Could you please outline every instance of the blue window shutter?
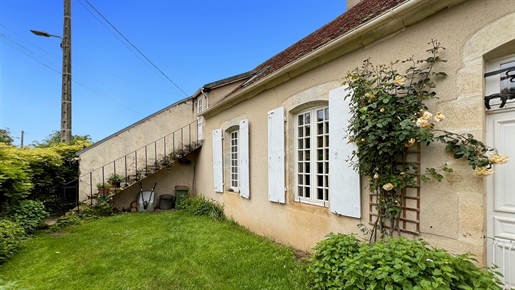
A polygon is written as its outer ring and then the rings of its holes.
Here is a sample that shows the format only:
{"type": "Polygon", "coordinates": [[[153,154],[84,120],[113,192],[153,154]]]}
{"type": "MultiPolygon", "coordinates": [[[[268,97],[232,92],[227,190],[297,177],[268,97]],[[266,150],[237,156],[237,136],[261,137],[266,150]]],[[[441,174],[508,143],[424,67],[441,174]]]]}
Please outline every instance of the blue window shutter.
{"type": "Polygon", "coordinates": [[[212,132],[213,148],[213,162],[214,184],[214,188],[215,192],[223,192],[223,170],[222,157],[223,159],[222,152],[222,129],[217,129],[212,132]]]}
{"type": "Polygon", "coordinates": [[[360,176],[352,167],[350,163],[346,161],[352,156],[352,152],[357,149],[354,143],[348,143],[348,140],[346,131],[349,123],[350,115],[349,100],[344,98],[351,92],[347,85],[329,91],[329,102],[330,120],[329,133],[330,137],[329,142],[329,189],[330,211],[336,214],[357,218],[361,218],[361,205],[360,176]]]}
{"type": "Polygon", "coordinates": [[[239,170],[239,186],[240,196],[246,198],[250,198],[249,177],[249,127],[248,120],[246,119],[240,121],[239,128],[239,134],[240,132],[239,141],[239,152],[238,156],[239,170]]]}
{"type": "Polygon", "coordinates": [[[285,152],[284,146],[285,142],[284,125],[284,107],[280,107],[268,112],[268,197],[270,201],[280,203],[285,203],[285,152]]]}

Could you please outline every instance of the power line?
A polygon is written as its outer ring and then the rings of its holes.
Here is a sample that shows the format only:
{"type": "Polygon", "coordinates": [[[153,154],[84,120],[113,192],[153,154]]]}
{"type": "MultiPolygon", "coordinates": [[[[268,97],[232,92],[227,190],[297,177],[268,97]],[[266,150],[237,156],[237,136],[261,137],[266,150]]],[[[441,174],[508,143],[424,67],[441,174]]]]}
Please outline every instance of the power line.
{"type": "Polygon", "coordinates": [[[183,90],[172,80],[161,70],[147,57],[133,44],[112,24],[87,0],[84,1],[100,16],[121,36],[139,53],[156,69],[168,80],[177,88],[187,97],[190,96],[183,90]]]}

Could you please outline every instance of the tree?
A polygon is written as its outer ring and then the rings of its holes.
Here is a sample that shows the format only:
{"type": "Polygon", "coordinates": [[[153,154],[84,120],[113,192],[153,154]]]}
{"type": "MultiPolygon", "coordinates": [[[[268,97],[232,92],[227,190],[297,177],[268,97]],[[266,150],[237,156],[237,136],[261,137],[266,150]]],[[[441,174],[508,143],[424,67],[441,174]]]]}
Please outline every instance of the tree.
{"type": "Polygon", "coordinates": [[[12,145],[12,143],[14,140],[12,137],[10,133],[9,128],[5,128],[7,129],[0,129],[0,142],[5,144],[8,145],[12,145]]]}
{"type": "MultiPolygon", "coordinates": [[[[53,131],[53,133],[46,137],[42,142],[35,141],[30,145],[39,148],[45,148],[55,146],[61,143],[61,132],[59,131],[53,131]]],[[[91,139],[90,135],[82,135],[84,136],[77,135],[73,135],[69,145],[85,144],[84,142],[89,143],[88,146],[92,144],[93,143],[91,139]]]]}

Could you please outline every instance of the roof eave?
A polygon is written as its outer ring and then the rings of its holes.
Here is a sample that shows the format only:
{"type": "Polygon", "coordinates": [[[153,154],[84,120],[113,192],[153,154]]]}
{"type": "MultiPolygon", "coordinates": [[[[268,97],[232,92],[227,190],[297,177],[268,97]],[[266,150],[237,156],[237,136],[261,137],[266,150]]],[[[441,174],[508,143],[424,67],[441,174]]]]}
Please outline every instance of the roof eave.
{"type": "Polygon", "coordinates": [[[247,99],[251,98],[265,90],[270,89],[295,77],[303,73],[348,53],[363,47],[414,24],[443,9],[459,4],[469,0],[451,0],[443,1],[421,0],[410,0],[386,11],[381,15],[326,43],[311,52],[292,62],[284,66],[278,70],[235,93],[206,110],[201,114],[206,118],[211,117],[247,99]]]}

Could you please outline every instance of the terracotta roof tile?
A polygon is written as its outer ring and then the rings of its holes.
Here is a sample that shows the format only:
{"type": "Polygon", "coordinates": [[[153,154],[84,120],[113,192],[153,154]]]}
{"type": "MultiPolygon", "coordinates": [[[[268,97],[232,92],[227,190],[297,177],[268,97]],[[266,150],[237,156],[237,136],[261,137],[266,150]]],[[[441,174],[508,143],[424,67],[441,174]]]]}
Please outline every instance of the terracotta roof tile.
{"type": "Polygon", "coordinates": [[[385,12],[409,0],[362,0],[362,1],[335,19],[301,40],[271,58],[258,66],[253,71],[255,72],[265,70],[250,81],[245,84],[248,85],[259,80],[315,50],[324,44],[341,36],[354,29],[379,16],[385,12]]]}

